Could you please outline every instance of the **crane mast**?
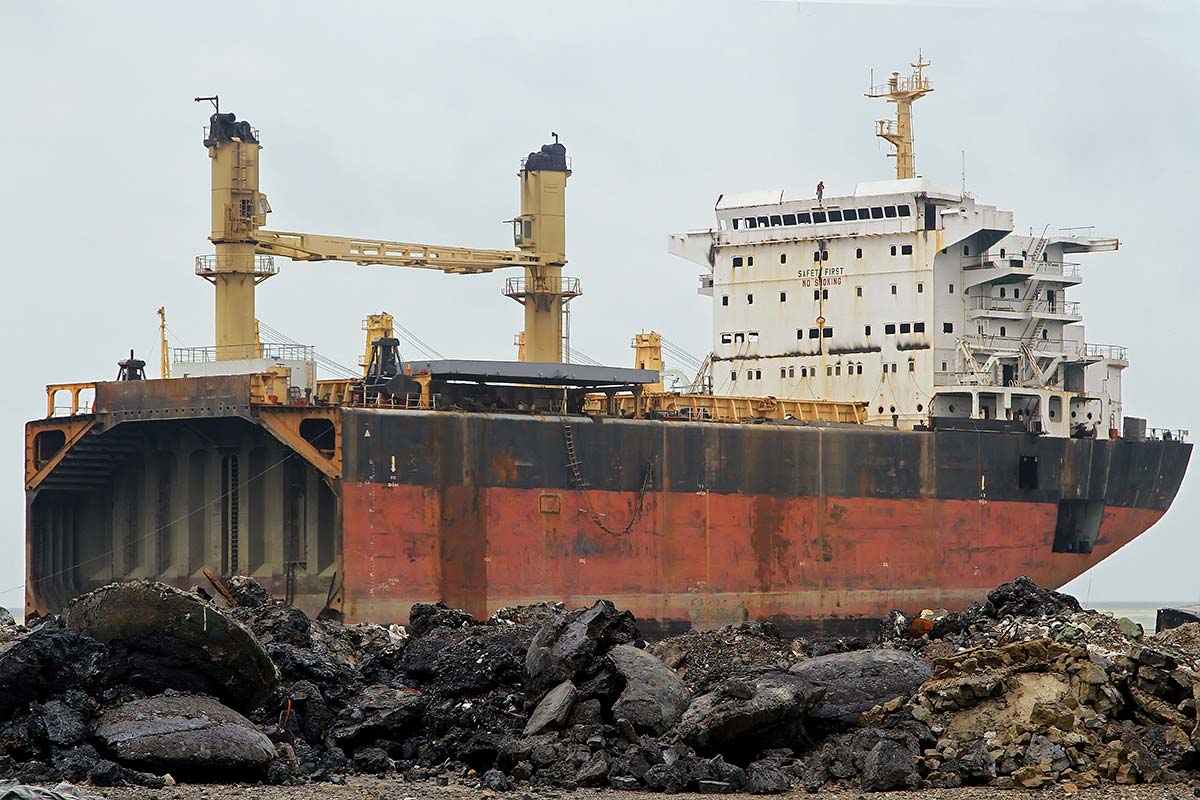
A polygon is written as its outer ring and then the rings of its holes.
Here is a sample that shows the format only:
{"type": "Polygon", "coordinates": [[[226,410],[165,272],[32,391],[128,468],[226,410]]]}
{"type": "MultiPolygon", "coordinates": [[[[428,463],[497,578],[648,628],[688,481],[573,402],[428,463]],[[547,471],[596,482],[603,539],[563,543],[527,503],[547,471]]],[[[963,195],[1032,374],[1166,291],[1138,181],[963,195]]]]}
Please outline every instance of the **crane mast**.
{"type": "Polygon", "coordinates": [[[523,277],[507,279],[504,293],[524,305],[524,360],[554,362],[564,361],[563,317],[565,305],[580,293],[579,280],[562,276],[565,263],[565,188],[570,172],[565,146],[557,141],[529,154],[519,169],[521,213],[512,222],[516,250],[483,249],[267,230],[263,228],[271,206],[259,188],[259,134],[248,122],[218,111],[211,116],[204,140],[211,162],[211,234],[215,254],[197,257],[196,273],[215,285],[216,356],[221,362],[257,358],[262,354],[255,327],[255,287],[277,273],[274,255],[301,261],[341,261],[364,265],[381,265],[429,269],[455,274],[479,274],[507,268],[523,268],[523,277]]]}

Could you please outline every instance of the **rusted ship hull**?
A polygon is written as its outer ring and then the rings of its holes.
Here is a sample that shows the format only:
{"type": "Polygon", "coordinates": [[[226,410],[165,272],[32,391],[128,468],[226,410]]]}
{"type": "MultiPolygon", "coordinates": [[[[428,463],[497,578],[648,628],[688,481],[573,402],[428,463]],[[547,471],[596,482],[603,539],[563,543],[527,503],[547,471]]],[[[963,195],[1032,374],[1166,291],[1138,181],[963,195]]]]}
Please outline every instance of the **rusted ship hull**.
{"type": "Polygon", "coordinates": [[[412,602],[439,599],[481,615],[506,605],[553,599],[575,604],[606,596],[664,632],[770,618],[786,629],[862,629],[892,609],[963,608],[999,583],[1026,574],[1042,585],[1060,587],[1150,528],[1169,508],[1187,463],[1191,446],[1177,443],[1055,439],[1007,433],[967,431],[900,431],[852,426],[737,425],[543,419],[478,415],[350,413],[346,417],[347,477],[343,489],[347,613],[353,618],[402,619],[412,602]],[[569,424],[583,487],[575,480],[565,448],[564,424],[569,424]],[[1019,486],[1021,457],[1027,464],[1026,488],[1019,486]]]}
{"type": "Polygon", "coordinates": [[[545,600],[579,603],[607,596],[662,632],[754,618],[774,620],[785,628],[862,628],[892,609],[963,608],[996,584],[1023,574],[1054,588],[1087,570],[1156,523],[1174,500],[1192,448],[1183,442],[1059,438],[980,430],[899,431],[865,426],[787,423],[735,424],[557,416],[256,405],[247,375],[96,385],[96,411],[27,425],[28,612],[58,611],[74,596],[114,579],[154,578],[183,587],[204,583],[203,572],[248,573],[312,614],[328,608],[352,621],[404,622],[412,602],[441,600],[482,615],[502,606],[545,600]]]}

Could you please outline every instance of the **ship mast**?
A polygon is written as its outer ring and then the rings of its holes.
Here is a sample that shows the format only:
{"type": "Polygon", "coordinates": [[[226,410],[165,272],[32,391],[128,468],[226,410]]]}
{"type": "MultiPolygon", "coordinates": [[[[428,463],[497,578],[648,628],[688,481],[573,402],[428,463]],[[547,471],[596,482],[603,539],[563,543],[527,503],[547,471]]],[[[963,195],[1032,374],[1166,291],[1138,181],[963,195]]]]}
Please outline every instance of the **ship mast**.
{"type": "Polygon", "coordinates": [[[923,77],[923,68],[931,65],[924,61],[919,50],[918,61],[910,65],[915,69],[910,76],[902,77],[899,72],[893,72],[887,83],[871,87],[865,96],[875,98],[882,97],[896,104],[896,120],[878,120],[876,135],[892,144],[896,151],[888,155],[896,159],[896,179],[906,179],[915,177],[914,165],[911,106],[913,102],[933,90],[927,79],[923,77]]]}

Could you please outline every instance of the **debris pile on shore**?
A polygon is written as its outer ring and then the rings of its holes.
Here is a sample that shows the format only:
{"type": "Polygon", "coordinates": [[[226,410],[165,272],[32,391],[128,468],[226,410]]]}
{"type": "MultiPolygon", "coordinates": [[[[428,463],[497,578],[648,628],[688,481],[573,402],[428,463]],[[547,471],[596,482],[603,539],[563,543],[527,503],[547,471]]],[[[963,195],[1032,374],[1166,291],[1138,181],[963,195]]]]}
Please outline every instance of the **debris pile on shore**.
{"type": "Polygon", "coordinates": [[[159,787],[174,780],[259,780],[280,784],[342,780],[347,773],[389,774],[411,781],[454,782],[498,791],[535,786],[771,793],[843,785],[871,791],[968,785],[1083,788],[1102,782],[1157,782],[1197,776],[1200,633],[1193,624],[1152,638],[1127,622],[1081,610],[1075,600],[1020,579],[993,590],[986,604],[958,613],[891,614],[875,642],[812,642],[788,639],[769,623],[752,622],[645,644],[635,619],[605,600],[580,610],[551,605],[502,610],[486,621],[441,605],[414,605],[407,629],[316,620],[275,601],[252,580],[238,577],[224,583],[232,608],[150,581],[109,585],[76,600],[63,617],[42,619],[27,630],[0,618],[0,779],[159,787]]]}

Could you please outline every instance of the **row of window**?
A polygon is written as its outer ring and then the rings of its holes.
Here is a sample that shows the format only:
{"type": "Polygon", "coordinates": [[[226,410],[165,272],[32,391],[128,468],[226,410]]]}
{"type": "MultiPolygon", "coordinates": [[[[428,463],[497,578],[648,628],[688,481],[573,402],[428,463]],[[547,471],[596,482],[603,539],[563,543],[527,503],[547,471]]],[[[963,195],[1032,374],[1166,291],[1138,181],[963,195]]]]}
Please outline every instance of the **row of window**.
{"type": "MultiPolygon", "coordinates": [[[[736,268],[754,266],[754,256],[734,256],[731,260],[731,267],[736,268]]],[[[894,256],[901,255],[912,255],[914,247],[910,244],[890,245],[890,255],[894,256]]],[[[818,249],[813,252],[813,262],[829,261],[830,250],[818,249]]],[[[858,260],[863,258],[863,248],[856,248],[855,256],[858,260]]],[[[787,264],[787,253],[780,253],[780,264],[787,264]]]]}
{"type": "Polygon", "coordinates": [[[857,208],[844,208],[814,209],[807,212],[737,218],[732,219],[733,230],[814,224],[849,222],[878,219],[906,218],[911,216],[910,206],[905,204],[896,206],[881,206],[857,208]]]}
{"type": "MultiPolygon", "coordinates": [[[[813,301],[829,300],[829,289],[813,289],[813,301]]],[[[898,284],[891,284],[889,292],[893,295],[898,295],[898,284]]],[[[924,282],[917,282],[916,289],[918,294],[924,293],[924,282]]],[[[749,292],[746,296],[747,304],[754,304],[754,294],[749,292]]],[[[856,286],[856,297],[860,298],[864,296],[862,286],[856,286]]],[[[723,306],[729,306],[729,295],[722,295],[721,301],[723,306]]],[[[787,301],[787,292],[779,292],[779,299],[781,303],[787,301]]],[[[954,287],[951,283],[948,288],[950,294],[954,294],[954,287]]],[[[1000,297],[1005,297],[1004,292],[1002,288],[1000,297]]],[[[1016,289],[1013,297],[1017,297],[1016,289]]]]}
{"type": "MultiPolygon", "coordinates": [[[[845,376],[850,377],[864,374],[862,362],[850,362],[845,365],[845,376]]],[[[841,377],[843,373],[843,364],[839,362],[834,365],[826,365],[826,377],[841,377]]],[[[818,376],[818,367],[800,366],[799,371],[799,377],[803,379],[818,376]]],[[[793,378],[797,377],[797,367],[780,367],[780,379],[793,378]]],[[[895,374],[899,368],[897,362],[882,363],[882,373],[885,377],[889,372],[895,374]]],[[[761,370],[746,370],[745,380],[761,380],[762,376],[761,370]]],[[[908,359],[908,372],[915,372],[915,359],[908,359]]],[[[736,382],[739,372],[731,371],[730,380],[736,382]]]]}
{"type": "MultiPolygon", "coordinates": [[[[888,335],[922,334],[926,332],[926,325],[924,321],[912,322],[890,323],[884,324],[884,333],[888,335]]],[[[721,344],[747,343],[755,343],[759,341],[760,335],[758,331],[749,331],[745,332],[723,332],[720,336],[721,344]]],[[[807,339],[832,339],[834,334],[834,327],[813,327],[807,329],[807,339]]],[[[954,328],[952,322],[943,322],[943,333],[954,333],[954,328]]],[[[806,329],[796,329],[796,340],[805,340],[806,329]]],[[[866,325],[863,332],[867,337],[872,335],[872,325],[866,325]]],[[[1005,330],[1002,326],[1000,335],[1005,336],[1005,330]]]]}

